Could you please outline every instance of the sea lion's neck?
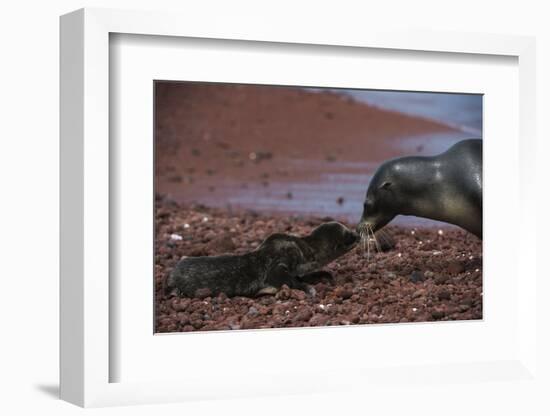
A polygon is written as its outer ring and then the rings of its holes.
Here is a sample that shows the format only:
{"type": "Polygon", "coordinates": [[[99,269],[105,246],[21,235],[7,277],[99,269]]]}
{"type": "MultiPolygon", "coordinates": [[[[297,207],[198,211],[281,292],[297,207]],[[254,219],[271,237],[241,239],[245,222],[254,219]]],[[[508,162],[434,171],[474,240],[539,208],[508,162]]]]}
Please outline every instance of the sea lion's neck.
{"type": "Polygon", "coordinates": [[[465,223],[465,218],[476,218],[476,212],[465,212],[469,209],[469,204],[465,197],[464,193],[457,191],[449,182],[441,168],[439,159],[435,158],[427,158],[423,167],[423,174],[415,178],[417,185],[414,197],[408,198],[409,203],[402,213],[405,215],[409,215],[427,218],[457,225],[464,228],[469,229],[469,224],[465,223]]]}
{"type": "Polygon", "coordinates": [[[441,193],[441,185],[438,162],[432,157],[427,157],[415,156],[406,158],[407,164],[401,168],[403,174],[399,179],[402,188],[408,191],[399,197],[400,202],[397,208],[397,214],[432,218],[441,214],[440,211],[438,197],[441,193]]]}

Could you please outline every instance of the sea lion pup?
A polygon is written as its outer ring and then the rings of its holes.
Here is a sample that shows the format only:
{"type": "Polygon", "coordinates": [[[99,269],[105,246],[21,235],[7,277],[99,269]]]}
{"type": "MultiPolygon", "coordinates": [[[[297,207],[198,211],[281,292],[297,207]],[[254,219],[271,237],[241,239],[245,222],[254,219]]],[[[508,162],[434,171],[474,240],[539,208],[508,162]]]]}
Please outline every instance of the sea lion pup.
{"type": "Polygon", "coordinates": [[[363,238],[380,229],[398,215],[410,215],[442,221],[456,225],[482,238],[482,141],[478,139],[468,139],[456,143],[445,152],[431,157],[404,157],[388,161],[381,165],[375,173],[369,185],[365,198],[362,217],[357,229],[363,238]]]}
{"type": "Polygon", "coordinates": [[[251,252],[241,255],[228,255],[182,258],[168,277],[166,288],[166,294],[175,291],[179,296],[195,297],[198,289],[205,290],[213,296],[223,292],[228,296],[246,296],[250,297],[262,294],[275,294],[284,283],[292,288],[308,291],[308,286],[305,282],[313,283],[305,276],[316,271],[352,249],[360,238],[356,232],[337,222],[329,222],[318,226],[308,235],[302,238],[290,235],[277,233],[266,238],[258,248],[251,252]],[[304,275],[304,282],[300,279],[304,275]]]}

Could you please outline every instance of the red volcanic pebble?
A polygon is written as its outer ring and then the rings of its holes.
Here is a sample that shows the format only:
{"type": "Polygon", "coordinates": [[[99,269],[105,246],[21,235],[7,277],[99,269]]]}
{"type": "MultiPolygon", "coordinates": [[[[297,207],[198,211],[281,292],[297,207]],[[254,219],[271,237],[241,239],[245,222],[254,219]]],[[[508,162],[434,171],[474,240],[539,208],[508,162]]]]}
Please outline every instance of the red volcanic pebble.
{"type": "Polygon", "coordinates": [[[203,255],[218,255],[224,253],[242,254],[255,249],[270,234],[277,232],[305,235],[328,218],[262,215],[252,212],[233,212],[196,205],[182,206],[160,196],[156,198],[155,259],[155,332],[179,332],[316,326],[482,319],[482,245],[479,239],[457,228],[445,227],[441,232],[436,228],[409,228],[389,226],[384,228],[394,241],[394,247],[380,254],[371,248],[369,257],[359,246],[322,269],[332,275],[334,282],[326,281],[315,284],[309,293],[283,286],[275,295],[265,295],[254,298],[240,297],[229,298],[224,294],[213,294],[208,290],[198,290],[195,299],[164,294],[165,279],[182,256],[203,255]]]}

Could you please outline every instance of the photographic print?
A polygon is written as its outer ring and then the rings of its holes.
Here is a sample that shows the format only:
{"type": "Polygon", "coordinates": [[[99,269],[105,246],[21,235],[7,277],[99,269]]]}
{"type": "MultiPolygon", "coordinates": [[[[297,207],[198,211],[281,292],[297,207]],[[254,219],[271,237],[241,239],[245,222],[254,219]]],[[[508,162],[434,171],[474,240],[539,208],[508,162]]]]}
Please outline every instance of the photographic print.
{"type": "Polygon", "coordinates": [[[415,92],[193,82],[154,81],[155,224],[155,329],[156,333],[352,325],[482,319],[482,94],[415,92]]]}

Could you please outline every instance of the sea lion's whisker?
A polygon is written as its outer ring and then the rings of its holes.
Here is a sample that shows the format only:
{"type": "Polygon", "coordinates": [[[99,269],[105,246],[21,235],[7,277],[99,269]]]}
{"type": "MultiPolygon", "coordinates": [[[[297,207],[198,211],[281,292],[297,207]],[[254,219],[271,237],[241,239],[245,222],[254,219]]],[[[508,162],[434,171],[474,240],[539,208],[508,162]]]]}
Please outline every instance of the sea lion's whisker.
{"type": "Polygon", "coordinates": [[[383,228],[381,229],[376,232],[379,236],[382,236],[386,237],[387,235],[387,233],[383,228]]]}
{"type": "Polygon", "coordinates": [[[385,229],[381,229],[380,231],[379,229],[379,233],[381,233],[389,244],[393,244],[393,238],[391,234],[386,230],[385,229]]]}
{"type": "Polygon", "coordinates": [[[384,235],[379,231],[378,231],[374,234],[376,238],[379,242],[385,243],[386,241],[386,239],[384,235]]]}
{"type": "Polygon", "coordinates": [[[376,250],[376,245],[374,245],[374,239],[370,236],[372,235],[371,230],[372,229],[368,228],[368,238],[369,248],[372,243],[374,247],[374,250],[372,251],[376,250]]]}
{"type": "Polygon", "coordinates": [[[391,243],[391,239],[388,234],[387,232],[382,229],[378,231],[377,231],[379,239],[380,238],[381,238],[383,243],[387,244],[387,245],[391,243]]]}
{"type": "Polygon", "coordinates": [[[370,241],[368,235],[367,236],[367,260],[370,260],[370,241]]]}
{"type": "Polygon", "coordinates": [[[369,227],[369,229],[371,233],[372,237],[374,241],[375,247],[376,249],[379,253],[382,252],[381,247],[374,232],[372,227],[369,227]]]}
{"type": "Polygon", "coordinates": [[[367,250],[368,238],[367,234],[366,236],[366,231],[364,227],[360,227],[359,231],[363,252],[367,250]]]}
{"type": "Polygon", "coordinates": [[[364,238],[364,242],[366,246],[367,254],[367,260],[370,260],[370,241],[368,232],[368,228],[366,228],[364,234],[363,233],[364,238]]]}
{"type": "Polygon", "coordinates": [[[384,252],[382,250],[382,248],[379,241],[377,236],[375,234],[373,230],[373,237],[375,241],[377,248],[378,252],[380,253],[384,252]]]}
{"type": "Polygon", "coordinates": [[[373,228],[372,226],[369,226],[370,237],[369,240],[371,243],[373,247],[373,253],[375,254],[378,252],[380,252],[380,247],[378,243],[378,241],[374,233],[373,228]]]}

